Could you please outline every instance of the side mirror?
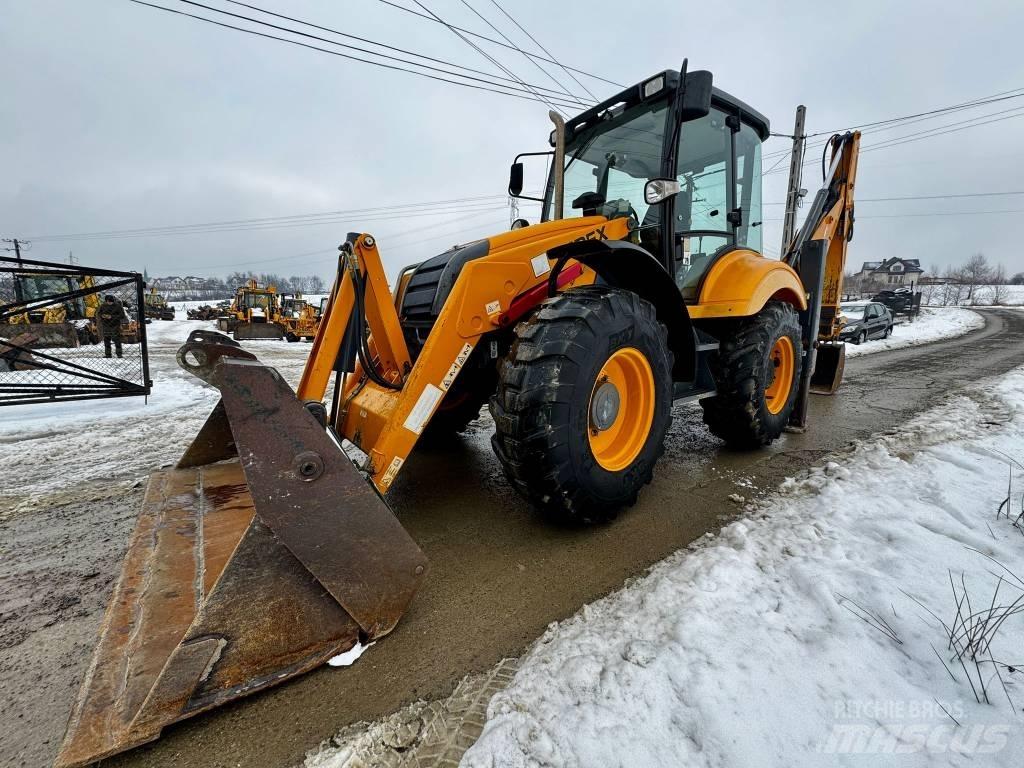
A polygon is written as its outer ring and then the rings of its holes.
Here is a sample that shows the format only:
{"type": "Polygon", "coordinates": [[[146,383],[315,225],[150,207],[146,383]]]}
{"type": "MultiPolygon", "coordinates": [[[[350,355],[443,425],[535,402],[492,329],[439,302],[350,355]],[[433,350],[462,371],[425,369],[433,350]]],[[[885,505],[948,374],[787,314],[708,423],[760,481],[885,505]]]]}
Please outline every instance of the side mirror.
{"type": "Polygon", "coordinates": [[[529,226],[530,225],[528,220],[523,218],[518,218],[512,222],[510,229],[515,230],[521,229],[529,226]]]}
{"type": "Polygon", "coordinates": [[[514,197],[520,196],[523,190],[524,172],[524,167],[522,162],[516,162],[511,165],[510,172],[510,177],[508,189],[509,194],[514,197]]]}
{"type": "Polygon", "coordinates": [[[679,111],[680,118],[683,122],[704,117],[710,113],[713,84],[713,77],[711,72],[699,70],[686,74],[685,86],[679,111]]]}
{"type": "Polygon", "coordinates": [[[645,202],[649,205],[654,205],[662,202],[670,197],[679,193],[681,189],[680,181],[673,179],[652,179],[645,184],[644,191],[644,196],[645,202]]]}

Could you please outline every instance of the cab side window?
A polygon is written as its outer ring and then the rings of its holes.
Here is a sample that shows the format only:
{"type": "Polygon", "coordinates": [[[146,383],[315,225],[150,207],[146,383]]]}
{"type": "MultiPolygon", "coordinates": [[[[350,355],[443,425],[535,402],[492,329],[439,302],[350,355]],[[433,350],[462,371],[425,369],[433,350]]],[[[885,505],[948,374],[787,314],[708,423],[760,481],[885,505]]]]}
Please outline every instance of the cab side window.
{"type": "Polygon", "coordinates": [[[706,117],[686,123],[681,129],[678,152],[677,175],[682,191],[675,197],[673,226],[676,243],[674,251],[675,277],[685,299],[694,299],[700,279],[718,250],[733,243],[727,217],[732,195],[733,164],[732,159],[732,131],[726,124],[726,116],[721,110],[713,109],[706,117]]]}

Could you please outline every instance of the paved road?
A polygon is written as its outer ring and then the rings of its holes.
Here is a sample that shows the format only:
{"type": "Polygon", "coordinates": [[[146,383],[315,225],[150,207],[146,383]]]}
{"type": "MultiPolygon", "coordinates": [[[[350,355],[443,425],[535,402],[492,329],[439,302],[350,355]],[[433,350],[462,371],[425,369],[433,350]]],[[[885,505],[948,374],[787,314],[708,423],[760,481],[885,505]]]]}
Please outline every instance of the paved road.
{"type": "MultiPolygon", "coordinates": [[[[431,575],[398,628],[350,669],[322,669],[276,689],[166,730],[161,741],[104,763],[111,766],[286,766],[301,762],[304,752],[349,723],[377,718],[415,700],[446,697],[463,676],[488,670],[505,657],[516,656],[553,621],[568,616],[674,551],[719,528],[739,510],[729,494],[753,495],[773,489],[780,481],[854,441],[899,424],[964,385],[1024,364],[1024,311],[985,311],[986,327],[957,340],[851,359],[841,392],[833,398],[816,397],[811,404],[811,430],[789,435],[767,450],[754,453],[730,453],[702,427],[699,407],[677,406],[664,460],[636,506],[609,525],[582,531],[556,529],[542,522],[508,489],[487,443],[487,425],[449,448],[414,455],[388,498],[402,521],[431,560],[431,575]]],[[[46,723],[24,723],[50,744],[31,753],[43,757],[55,751],[70,700],[45,706],[50,715],[46,723]]],[[[72,692],[86,659],[52,672],[57,682],[50,689],[72,692]]],[[[77,630],[80,636],[100,621],[94,610],[77,630]]]]}

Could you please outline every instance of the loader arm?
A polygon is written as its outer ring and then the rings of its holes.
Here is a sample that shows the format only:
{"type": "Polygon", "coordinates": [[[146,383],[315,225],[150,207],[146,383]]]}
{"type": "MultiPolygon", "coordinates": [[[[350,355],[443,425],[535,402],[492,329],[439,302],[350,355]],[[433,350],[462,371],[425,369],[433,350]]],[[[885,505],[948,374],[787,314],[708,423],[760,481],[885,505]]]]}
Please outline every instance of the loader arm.
{"type": "MultiPolygon", "coordinates": [[[[482,336],[490,332],[510,327],[519,316],[546,298],[551,265],[546,253],[559,245],[582,239],[623,239],[629,234],[627,219],[594,216],[553,221],[491,237],[487,242],[487,254],[464,265],[414,365],[401,330],[400,319],[387,283],[374,237],[353,233],[342,247],[338,274],[297,393],[300,400],[322,402],[332,377],[336,377],[334,407],[330,421],[337,434],[360,448],[369,458],[363,468],[379,491],[386,492],[482,336]],[[356,344],[353,318],[360,322],[359,309],[364,313],[372,370],[368,372],[365,353],[357,363],[344,359],[344,350],[356,344]]],[[[593,272],[578,265],[563,268],[556,283],[558,289],[593,282],[593,272]]]]}

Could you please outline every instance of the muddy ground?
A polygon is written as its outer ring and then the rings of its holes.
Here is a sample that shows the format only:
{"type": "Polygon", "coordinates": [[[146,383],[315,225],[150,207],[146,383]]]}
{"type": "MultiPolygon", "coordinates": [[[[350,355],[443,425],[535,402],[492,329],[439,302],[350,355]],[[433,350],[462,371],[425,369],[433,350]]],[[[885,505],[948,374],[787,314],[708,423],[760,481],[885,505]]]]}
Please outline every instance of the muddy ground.
{"type": "MultiPolygon", "coordinates": [[[[283,686],[166,730],[159,742],[105,762],[105,766],[289,766],[301,761],[304,753],[351,722],[379,717],[415,700],[444,697],[464,675],[488,670],[503,658],[517,656],[550,622],[567,616],[680,547],[716,530],[740,508],[730,495],[755,496],[859,438],[891,429],[968,383],[1024,364],[1024,311],[985,311],[986,327],[954,341],[850,359],[844,386],[835,398],[813,398],[809,432],[788,435],[770,449],[751,454],[729,452],[701,426],[699,406],[676,406],[666,456],[636,507],[611,524],[583,531],[558,529],[544,523],[507,487],[488,445],[490,425],[485,417],[464,440],[413,455],[389,496],[393,509],[432,562],[430,576],[399,627],[349,669],[324,668],[283,686]]],[[[28,441],[0,433],[5,482],[0,491],[0,697],[6,713],[0,733],[0,766],[42,766],[53,760],[143,493],[142,467],[173,461],[210,406],[198,389],[194,408],[145,418],[152,432],[141,439],[122,425],[116,446],[103,449],[114,468],[95,470],[96,462],[74,462],[96,440],[89,435],[62,436],[58,445],[43,433],[28,441]],[[54,451],[76,467],[62,484],[44,479],[61,473],[54,451]]],[[[295,380],[304,349],[269,346],[287,378],[295,380]]],[[[177,343],[168,330],[154,345],[155,367],[172,377],[169,354],[177,343]]],[[[105,429],[102,421],[84,429],[105,429]]]]}

